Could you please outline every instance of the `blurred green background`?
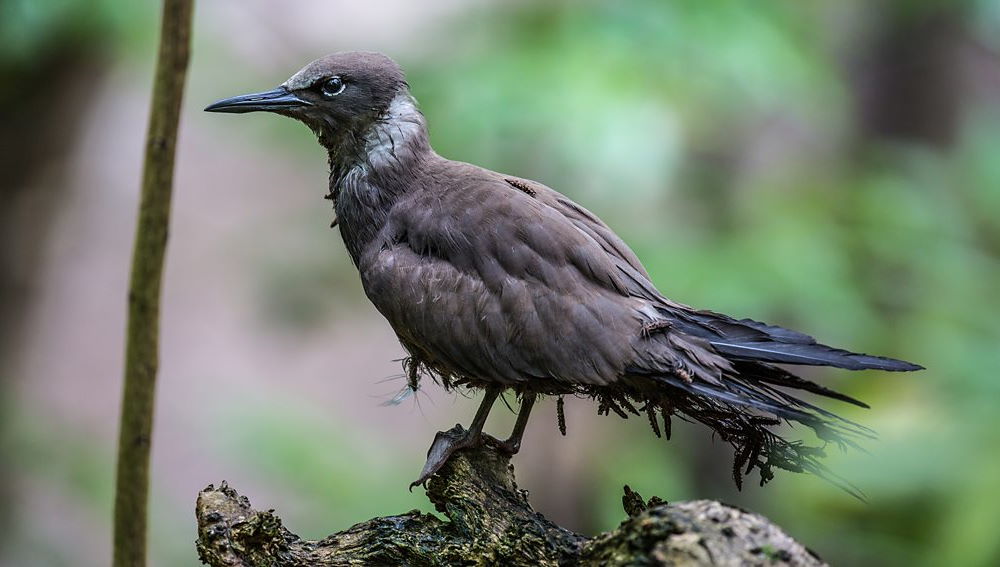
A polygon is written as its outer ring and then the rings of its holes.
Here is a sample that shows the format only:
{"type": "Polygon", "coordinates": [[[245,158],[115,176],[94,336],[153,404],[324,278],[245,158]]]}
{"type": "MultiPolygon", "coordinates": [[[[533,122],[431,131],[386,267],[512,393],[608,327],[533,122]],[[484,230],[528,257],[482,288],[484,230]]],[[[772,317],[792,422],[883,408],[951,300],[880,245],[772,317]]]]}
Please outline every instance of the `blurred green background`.
{"type": "MultiPolygon", "coordinates": [[[[312,58],[337,50],[380,49],[400,61],[428,119],[435,148],[444,156],[540,180],[597,212],[637,251],[665,295],[685,303],[792,326],[838,346],[914,360],[929,370],[912,375],[811,371],[806,374],[870,402],[872,410],[824,404],[879,431],[867,453],[830,451],[827,464],[868,494],[866,504],[814,477],[783,473],[767,486],[736,491],[730,480],[732,451],[700,427],[679,427],[670,443],[655,439],[644,421],[599,417],[590,403],[568,400],[569,437],[559,437],[552,399],[537,409],[515,465],[536,509],[566,526],[592,535],[622,521],[621,485],[670,500],[715,497],[765,514],[834,565],[1000,565],[1000,324],[1000,3],[995,0],[780,2],[674,0],[281,2],[277,0],[200,1],[179,148],[175,207],[165,284],[162,365],[153,449],[151,552],[154,565],[195,565],[193,499],[204,485],[226,479],[262,508],[275,508],[294,532],[317,538],[370,517],[428,507],[423,495],[406,491],[436,430],[470,419],[476,401],[432,388],[397,407],[379,406],[401,387],[398,347],[389,328],[367,303],[337,234],[330,230],[324,155],[305,128],[274,116],[234,118],[199,111],[216,98],[275,86],[312,58]]],[[[158,18],[158,2],[0,0],[0,171],[4,171],[0,268],[0,451],[0,565],[105,565],[110,557],[111,494],[121,372],[126,282],[158,18]]],[[[505,434],[513,415],[497,410],[487,429],[505,434]]]]}

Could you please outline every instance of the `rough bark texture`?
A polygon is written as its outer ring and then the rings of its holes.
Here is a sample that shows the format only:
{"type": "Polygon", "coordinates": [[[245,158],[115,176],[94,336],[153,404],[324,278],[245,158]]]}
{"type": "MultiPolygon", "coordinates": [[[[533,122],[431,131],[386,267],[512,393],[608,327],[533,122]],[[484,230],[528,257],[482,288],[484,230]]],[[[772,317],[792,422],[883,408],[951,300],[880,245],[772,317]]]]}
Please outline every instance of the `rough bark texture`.
{"type": "Polygon", "coordinates": [[[531,509],[526,491],[517,489],[509,459],[489,446],[456,454],[426,485],[427,497],[447,519],[417,511],[365,521],[318,541],[305,541],[287,530],[273,511],[254,511],[248,499],[223,483],[219,488],[209,486],[199,494],[196,507],[198,527],[197,549],[202,562],[217,567],[229,566],[436,565],[661,565],[682,566],[705,565],[780,565],[813,566],[825,564],[816,556],[763,517],[713,501],[695,501],[669,504],[654,498],[648,503],[626,486],[623,503],[629,516],[617,529],[589,538],[559,527],[531,509]]]}

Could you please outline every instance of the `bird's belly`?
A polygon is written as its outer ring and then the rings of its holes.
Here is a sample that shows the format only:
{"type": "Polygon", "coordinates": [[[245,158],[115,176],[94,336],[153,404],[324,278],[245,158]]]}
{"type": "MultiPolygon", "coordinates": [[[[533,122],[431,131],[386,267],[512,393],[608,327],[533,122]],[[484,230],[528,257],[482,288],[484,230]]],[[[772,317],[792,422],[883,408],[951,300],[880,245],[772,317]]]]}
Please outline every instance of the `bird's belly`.
{"type": "Polygon", "coordinates": [[[366,294],[388,321],[409,351],[443,373],[510,386],[538,383],[603,385],[620,378],[633,353],[632,339],[639,336],[640,321],[633,310],[625,308],[600,294],[574,299],[527,281],[510,278],[491,289],[474,275],[452,269],[436,269],[433,261],[394,266],[391,272],[362,273],[366,294]]]}

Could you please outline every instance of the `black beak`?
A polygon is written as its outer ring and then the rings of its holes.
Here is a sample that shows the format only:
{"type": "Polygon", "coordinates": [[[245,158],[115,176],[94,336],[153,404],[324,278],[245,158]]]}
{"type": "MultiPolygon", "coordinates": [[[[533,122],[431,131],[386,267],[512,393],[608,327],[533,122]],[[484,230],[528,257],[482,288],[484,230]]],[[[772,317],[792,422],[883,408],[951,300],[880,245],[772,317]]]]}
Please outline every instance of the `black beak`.
{"type": "Polygon", "coordinates": [[[204,110],[209,112],[240,113],[259,111],[279,111],[310,106],[311,103],[300,98],[284,87],[279,88],[264,92],[241,95],[220,100],[209,105],[204,110]]]}

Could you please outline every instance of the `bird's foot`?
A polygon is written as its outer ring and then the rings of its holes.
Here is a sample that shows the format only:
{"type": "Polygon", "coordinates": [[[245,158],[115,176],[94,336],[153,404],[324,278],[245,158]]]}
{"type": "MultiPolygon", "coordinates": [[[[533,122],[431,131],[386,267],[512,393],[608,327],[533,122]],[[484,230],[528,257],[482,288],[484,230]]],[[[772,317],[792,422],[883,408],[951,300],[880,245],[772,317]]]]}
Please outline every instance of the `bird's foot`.
{"type": "Polygon", "coordinates": [[[478,447],[483,443],[483,436],[480,431],[470,430],[465,430],[459,423],[449,431],[439,431],[436,435],[432,444],[428,451],[426,462],[418,479],[410,484],[410,491],[414,486],[422,485],[444,465],[455,451],[463,449],[478,447]]]}
{"type": "Polygon", "coordinates": [[[501,441],[496,440],[493,444],[499,451],[509,456],[516,455],[519,451],[521,443],[521,438],[508,438],[507,440],[501,441]]]}

